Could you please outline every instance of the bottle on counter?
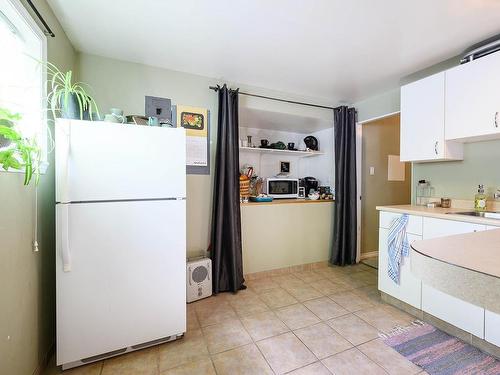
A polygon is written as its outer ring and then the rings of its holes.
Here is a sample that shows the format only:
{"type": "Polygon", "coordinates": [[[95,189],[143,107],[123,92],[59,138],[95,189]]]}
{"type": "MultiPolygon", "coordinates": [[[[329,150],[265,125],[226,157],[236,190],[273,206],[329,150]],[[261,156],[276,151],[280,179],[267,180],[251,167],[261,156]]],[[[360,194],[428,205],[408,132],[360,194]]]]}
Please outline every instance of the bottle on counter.
{"type": "Polygon", "coordinates": [[[474,203],[474,207],[476,211],[485,211],[486,209],[486,195],[484,189],[484,185],[480,184],[478,187],[478,192],[475,196],[474,203]]]}

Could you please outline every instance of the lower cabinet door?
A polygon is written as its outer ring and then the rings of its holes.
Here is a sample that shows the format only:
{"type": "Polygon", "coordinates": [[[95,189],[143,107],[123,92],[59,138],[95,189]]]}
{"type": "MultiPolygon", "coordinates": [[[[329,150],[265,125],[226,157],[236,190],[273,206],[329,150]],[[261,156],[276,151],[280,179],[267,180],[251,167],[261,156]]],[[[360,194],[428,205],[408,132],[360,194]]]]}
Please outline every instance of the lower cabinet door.
{"type": "Polygon", "coordinates": [[[479,224],[464,222],[449,220],[426,217],[424,217],[423,224],[423,240],[458,234],[477,232],[486,230],[486,226],[479,224]]]}
{"type": "Polygon", "coordinates": [[[483,308],[449,295],[425,284],[422,284],[422,310],[467,332],[471,333],[480,338],[484,338],[484,310],[483,308]]]}
{"type": "MultiPolygon", "coordinates": [[[[400,283],[396,284],[388,275],[388,245],[387,243],[389,230],[384,228],[379,228],[379,290],[416,308],[421,309],[421,281],[412,274],[410,267],[410,257],[403,258],[403,260],[400,271],[400,283]]],[[[422,240],[421,236],[410,234],[408,234],[408,239],[410,243],[416,240],[422,240]]]]}
{"type": "Polygon", "coordinates": [[[500,347],[500,314],[495,313],[485,309],[485,340],[495,345],[500,347]]]}

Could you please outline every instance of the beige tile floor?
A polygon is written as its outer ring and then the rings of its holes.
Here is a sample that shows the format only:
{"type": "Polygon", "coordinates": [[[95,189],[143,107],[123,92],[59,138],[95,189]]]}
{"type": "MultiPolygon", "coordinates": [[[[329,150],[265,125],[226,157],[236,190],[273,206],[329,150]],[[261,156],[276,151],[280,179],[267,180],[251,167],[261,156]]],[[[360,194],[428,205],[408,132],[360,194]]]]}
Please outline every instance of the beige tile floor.
{"type": "MultiPolygon", "coordinates": [[[[332,267],[246,282],[248,289],[235,294],[224,293],[188,305],[188,330],[183,339],[64,372],[73,375],[118,375],[231,374],[292,374],[296,375],[349,374],[423,374],[422,370],[385,345],[379,338],[379,332],[386,332],[397,326],[406,326],[416,318],[381,302],[377,288],[377,275],[375,270],[365,265],[343,267],[332,267]]],[[[60,374],[53,364],[44,375],[60,374]]]]}

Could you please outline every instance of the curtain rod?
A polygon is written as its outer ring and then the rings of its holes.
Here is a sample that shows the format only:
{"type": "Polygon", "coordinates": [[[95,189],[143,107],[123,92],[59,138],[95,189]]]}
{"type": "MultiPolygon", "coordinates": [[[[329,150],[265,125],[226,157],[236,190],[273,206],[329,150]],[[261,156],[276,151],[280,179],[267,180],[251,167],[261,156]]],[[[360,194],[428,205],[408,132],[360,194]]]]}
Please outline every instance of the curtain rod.
{"type": "MultiPolygon", "coordinates": [[[[288,103],[307,106],[312,107],[327,109],[333,110],[336,108],[332,107],[303,102],[288,100],[260,95],[248,93],[240,91],[238,91],[238,94],[249,96],[266,99],[271,100],[288,103]]],[[[209,89],[213,90],[217,92],[220,88],[216,86],[209,86],[209,89]]]]}
{"type": "Polygon", "coordinates": [[[31,0],[26,0],[26,1],[30,6],[33,11],[43,25],[45,29],[44,32],[44,34],[48,36],[55,37],[55,35],[44,19],[35,6],[32,2],[31,0]]]}

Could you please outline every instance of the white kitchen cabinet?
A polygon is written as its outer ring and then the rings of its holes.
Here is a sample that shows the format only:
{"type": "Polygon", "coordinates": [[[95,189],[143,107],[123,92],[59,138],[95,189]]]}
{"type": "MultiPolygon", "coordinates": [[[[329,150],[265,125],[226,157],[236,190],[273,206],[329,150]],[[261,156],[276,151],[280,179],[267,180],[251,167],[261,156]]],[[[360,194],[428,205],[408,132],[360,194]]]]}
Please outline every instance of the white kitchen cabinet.
{"type": "Polygon", "coordinates": [[[458,234],[468,233],[486,230],[486,226],[478,224],[449,220],[425,217],[423,219],[423,240],[430,239],[440,237],[453,235],[458,234]]]}
{"type": "MultiPolygon", "coordinates": [[[[413,234],[421,236],[422,234],[422,216],[410,215],[406,229],[407,233],[413,234]]],[[[387,212],[381,211],[379,217],[379,227],[382,228],[390,229],[390,227],[395,220],[399,219],[402,215],[401,213],[387,212]]]]}
{"type": "MultiPolygon", "coordinates": [[[[379,228],[379,271],[378,288],[383,292],[416,308],[421,309],[421,281],[412,274],[410,267],[410,257],[404,257],[400,270],[400,283],[396,284],[388,275],[388,244],[387,244],[389,229],[383,228],[379,228]]],[[[412,234],[408,234],[408,239],[410,243],[417,240],[422,240],[421,236],[412,234]]]]}
{"type": "Polygon", "coordinates": [[[430,161],[463,160],[463,145],[455,142],[445,142],[445,73],[443,72],[425,78],[401,87],[401,114],[400,137],[400,161],[430,161]]]}
{"type": "Polygon", "coordinates": [[[467,332],[471,333],[480,338],[484,338],[484,310],[483,308],[449,295],[427,285],[423,283],[422,288],[422,310],[467,332]]]}
{"type": "Polygon", "coordinates": [[[445,140],[473,141],[500,138],[500,101],[498,97],[498,89],[500,85],[500,53],[497,52],[468,63],[456,67],[446,71],[446,92],[445,115],[446,120],[445,135],[445,140]]]}
{"type": "Polygon", "coordinates": [[[495,345],[500,347],[500,314],[498,314],[488,310],[485,310],[485,340],[495,345]]]}
{"type": "Polygon", "coordinates": [[[489,230],[500,229],[500,226],[496,226],[488,225],[486,226],[486,230],[489,230]]]}

